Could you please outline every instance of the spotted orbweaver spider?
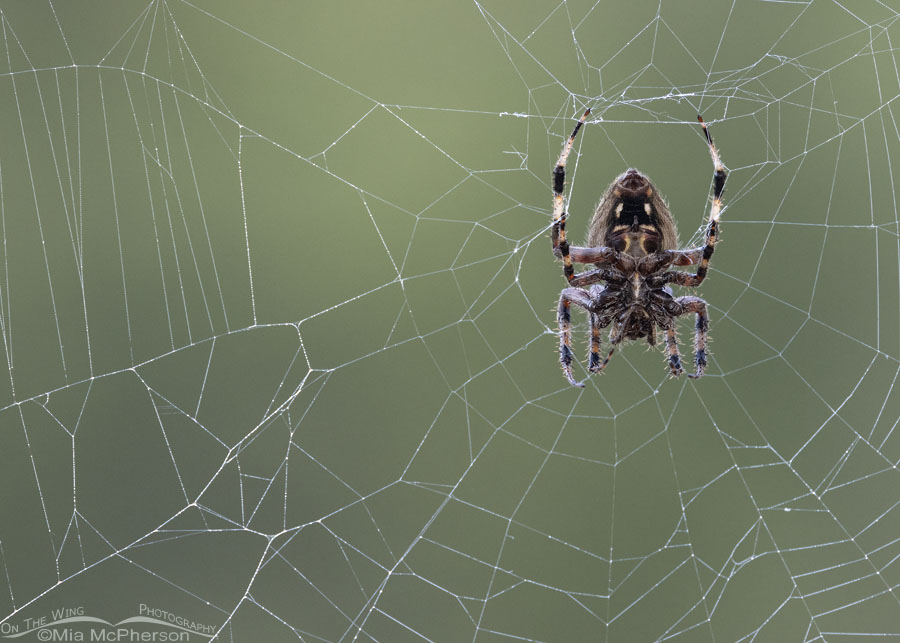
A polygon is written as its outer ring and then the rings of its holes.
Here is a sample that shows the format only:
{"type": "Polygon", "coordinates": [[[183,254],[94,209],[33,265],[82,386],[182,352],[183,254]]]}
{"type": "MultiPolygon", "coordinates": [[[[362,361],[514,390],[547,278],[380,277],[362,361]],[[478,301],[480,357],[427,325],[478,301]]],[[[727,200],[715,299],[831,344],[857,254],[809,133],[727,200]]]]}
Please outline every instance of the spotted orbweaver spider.
{"type": "Polygon", "coordinates": [[[708,321],[706,301],[696,296],[673,297],[669,284],[696,288],[704,280],[717,238],[722,195],[727,173],[702,117],[697,116],[706,138],[714,167],[713,199],[703,248],[678,249],[677,228],[666,204],[648,177],[632,167],[617,177],[607,189],[595,211],[588,230],[587,247],[569,246],[566,237],[567,214],[564,209],[565,165],[579,130],[592,110],[587,108],[564,145],[552,175],[554,199],[551,235],[553,255],[563,261],[563,271],[569,287],[563,289],[559,301],[557,318],[559,327],[560,360],[565,377],[573,386],[584,387],[573,377],[570,308],[573,303],[587,310],[590,322],[589,372],[599,373],[606,367],[616,347],[624,340],[646,339],[650,346],[656,345],[656,326],[665,331],[667,360],[672,376],[684,374],[676,341],[675,318],[686,313],[696,313],[694,345],[696,371],[687,375],[691,378],[700,378],[708,361],[706,356],[708,321]],[[600,358],[600,331],[610,325],[609,348],[605,358],[600,358]],[[696,274],[668,269],[672,266],[698,264],[696,274]],[[595,265],[594,269],[575,274],[573,262],[595,265]]]}

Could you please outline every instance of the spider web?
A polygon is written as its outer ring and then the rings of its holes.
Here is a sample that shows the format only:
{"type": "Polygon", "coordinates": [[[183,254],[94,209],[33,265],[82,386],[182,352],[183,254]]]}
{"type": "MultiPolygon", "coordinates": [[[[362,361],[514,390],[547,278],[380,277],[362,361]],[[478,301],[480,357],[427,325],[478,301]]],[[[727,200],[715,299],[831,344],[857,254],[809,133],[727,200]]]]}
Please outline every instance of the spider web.
{"type": "MultiPolygon", "coordinates": [[[[197,1],[2,4],[0,195],[0,337],[8,375],[0,386],[0,584],[0,638],[89,625],[35,625],[67,609],[115,624],[150,606],[163,622],[178,617],[194,641],[867,641],[900,637],[900,386],[900,234],[893,178],[900,151],[897,11],[889,3],[810,0],[669,3],[539,2],[261,4],[197,1]],[[695,115],[702,113],[729,169],[720,243],[700,293],[710,304],[711,361],[703,380],[670,379],[660,351],[629,345],[583,391],[569,387],[559,372],[553,308],[564,279],[549,250],[550,171],[576,114],[594,108],[569,161],[569,237],[578,244],[599,194],[623,167],[640,167],[665,192],[686,246],[701,242],[713,170],[695,115]]],[[[576,311],[577,355],[585,356],[587,323],[576,311]]]]}

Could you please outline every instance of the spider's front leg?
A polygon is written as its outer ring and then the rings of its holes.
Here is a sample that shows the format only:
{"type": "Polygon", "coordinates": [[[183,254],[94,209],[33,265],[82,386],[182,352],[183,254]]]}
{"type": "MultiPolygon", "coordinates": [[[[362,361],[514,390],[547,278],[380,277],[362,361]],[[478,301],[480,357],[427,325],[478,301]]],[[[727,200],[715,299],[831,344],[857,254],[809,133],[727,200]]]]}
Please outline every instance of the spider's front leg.
{"type": "MultiPolygon", "coordinates": [[[[727,177],[727,173],[718,151],[712,140],[707,127],[701,116],[697,116],[701,125],[708,144],[709,150],[714,166],[713,193],[713,200],[710,208],[709,221],[706,234],[706,243],[703,247],[699,265],[695,274],[678,271],[671,271],[664,274],[665,281],[688,287],[695,287],[700,285],[707,275],[709,262],[714,250],[718,237],[718,223],[722,207],[722,196],[727,177]]],[[[690,264],[694,262],[697,250],[679,251],[673,254],[673,260],[678,265],[690,264]]]]}
{"type": "Polygon", "coordinates": [[[563,193],[565,182],[565,166],[577,135],[592,110],[587,109],[576,124],[574,129],[564,145],[552,175],[553,185],[553,208],[551,232],[551,240],[553,253],[556,258],[562,259],[564,275],[569,283],[573,285],[572,281],[584,276],[585,273],[575,275],[573,263],[613,264],[618,260],[618,254],[614,249],[606,247],[586,248],[569,246],[566,235],[566,226],[567,214],[564,209],[565,204],[563,193]]]}
{"type": "Polygon", "coordinates": [[[554,255],[559,254],[564,264],[564,274],[569,282],[574,277],[574,270],[566,236],[565,224],[567,216],[564,210],[564,201],[563,192],[565,181],[565,166],[578,132],[583,125],[591,110],[588,108],[581,117],[564,145],[553,172],[553,212],[552,217],[553,229],[551,235],[553,246],[554,255]]]}
{"type": "Polygon", "coordinates": [[[553,254],[559,253],[563,261],[563,273],[570,282],[575,274],[575,270],[572,266],[572,259],[569,255],[569,243],[566,239],[566,220],[565,203],[563,199],[563,188],[566,183],[566,164],[578,133],[591,111],[589,107],[584,112],[566,142],[553,169],[553,229],[551,236],[553,243],[553,254]]]}

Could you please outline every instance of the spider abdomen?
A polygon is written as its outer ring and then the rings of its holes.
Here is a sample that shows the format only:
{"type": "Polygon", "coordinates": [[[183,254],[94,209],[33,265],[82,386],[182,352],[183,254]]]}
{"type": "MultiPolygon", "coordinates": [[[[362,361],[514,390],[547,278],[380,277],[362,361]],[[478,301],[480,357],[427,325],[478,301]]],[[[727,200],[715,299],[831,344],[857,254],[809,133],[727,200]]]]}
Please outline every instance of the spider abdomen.
{"type": "Polygon", "coordinates": [[[674,221],[664,200],[648,177],[634,168],[630,168],[611,183],[598,204],[589,227],[587,242],[589,246],[609,246],[620,252],[639,258],[650,255],[660,250],[669,250],[677,247],[677,231],[674,221]]]}

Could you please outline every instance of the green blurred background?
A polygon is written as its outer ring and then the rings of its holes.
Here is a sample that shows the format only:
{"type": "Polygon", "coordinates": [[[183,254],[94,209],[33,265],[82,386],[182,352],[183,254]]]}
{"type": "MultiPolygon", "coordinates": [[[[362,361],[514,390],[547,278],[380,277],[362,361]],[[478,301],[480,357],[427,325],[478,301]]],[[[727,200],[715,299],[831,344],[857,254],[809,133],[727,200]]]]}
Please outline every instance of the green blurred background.
{"type": "MultiPolygon", "coordinates": [[[[35,2],[0,2],[5,56],[0,56],[0,357],[7,369],[0,386],[0,638],[24,630],[23,622],[69,607],[113,623],[136,615],[142,603],[206,626],[222,641],[873,641],[900,635],[900,428],[900,252],[894,168],[900,162],[898,13],[884,3],[784,2],[410,2],[35,2]],[[568,387],[559,370],[553,310],[564,279],[549,250],[550,170],[574,121],[587,105],[594,109],[569,162],[570,236],[577,243],[606,184],[627,166],[642,168],[667,197],[686,245],[701,242],[713,168],[695,115],[702,112],[729,168],[721,240],[700,293],[710,304],[712,362],[703,380],[670,379],[661,352],[628,346],[583,391],[568,387]]],[[[586,354],[586,320],[576,312],[577,355],[586,354]]],[[[680,339],[687,352],[692,322],[684,319],[680,339]]]]}

